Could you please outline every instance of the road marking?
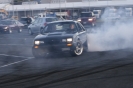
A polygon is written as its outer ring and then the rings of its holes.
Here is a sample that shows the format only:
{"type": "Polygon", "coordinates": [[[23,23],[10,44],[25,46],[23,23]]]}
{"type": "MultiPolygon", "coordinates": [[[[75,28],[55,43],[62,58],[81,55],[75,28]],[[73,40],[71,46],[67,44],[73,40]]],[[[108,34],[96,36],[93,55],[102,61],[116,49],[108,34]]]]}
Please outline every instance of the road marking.
{"type": "Polygon", "coordinates": [[[17,45],[26,46],[33,46],[29,44],[0,44],[1,45],[8,45],[10,46],[15,45],[13,46],[17,45]]]}
{"type": "MultiPolygon", "coordinates": [[[[0,55],[1,56],[6,56],[17,57],[24,58],[28,58],[24,56],[19,56],[13,55],[1,54],[0,55]]],[[[30,58],[35,58],[33,57],[27,57],[30,58]]]]}
{"type": "Polygon", "coordinates": [[[1,66],[0,67],[1,68],[5,67],[16,64],[22,62],[32,59],[34,58],[29,58],[27,59],[26,59],[19,61],[8,64],[1,66]]]}
{"type": "Polygon", "coordinates": [[[0,38],[1,39],[5,39],[3,40],[8,39],[16,39],[14,40],[19,39],[24,39],[25,40],[30,39],[34,39],[34,37],[32,38],[0,38]]]}

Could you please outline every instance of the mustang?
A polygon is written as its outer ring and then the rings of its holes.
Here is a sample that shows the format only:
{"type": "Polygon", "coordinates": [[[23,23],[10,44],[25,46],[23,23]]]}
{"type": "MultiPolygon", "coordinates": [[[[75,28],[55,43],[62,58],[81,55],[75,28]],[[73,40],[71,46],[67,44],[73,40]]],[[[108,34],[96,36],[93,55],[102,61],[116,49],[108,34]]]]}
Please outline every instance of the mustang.
{"type": "Polygon", "coordinates": [[[82,54],[84,50],[88,50],[87,37],[87,33],[85,29],[80,22],[68,20],[69,21],[60,21],[52,22],[46,25],[44,29],[42,31],[41,29],[41,34],[35,37],[34,42],[34,44],[32,48],[32,52],[35,58],[44,57],[47,53],[56,52],[54,53],[61,52],[67,52],[71,54],[73,56],[78,56],[82,54]]]}

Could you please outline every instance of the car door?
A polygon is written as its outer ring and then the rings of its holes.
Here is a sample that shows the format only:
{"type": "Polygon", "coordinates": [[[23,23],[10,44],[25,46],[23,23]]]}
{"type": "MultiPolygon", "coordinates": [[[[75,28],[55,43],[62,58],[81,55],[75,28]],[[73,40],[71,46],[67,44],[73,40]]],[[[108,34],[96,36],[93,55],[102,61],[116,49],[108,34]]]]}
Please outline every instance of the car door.
{"type": "Polygon", "coordinates": [[[31,25],[31,29],[33,33],[36,33],[36,26],[39,20],[39,18],[35,20],[31,25]]]}
{"type": "Polygon", "coordinates": [[[43,20],[43,18],[40,18],[39,17],[38,22],[36,25],[36,31],[35,29],[36,33],[40,33],[41,28],[43,20]]]}
{"type": "Polygon", "coordinates": [[[83,28],[79,22],[77,22],[78,34],[82,43],[85,43],[87,39],[87,34],[84,28],[84,26],[83,28]]]}

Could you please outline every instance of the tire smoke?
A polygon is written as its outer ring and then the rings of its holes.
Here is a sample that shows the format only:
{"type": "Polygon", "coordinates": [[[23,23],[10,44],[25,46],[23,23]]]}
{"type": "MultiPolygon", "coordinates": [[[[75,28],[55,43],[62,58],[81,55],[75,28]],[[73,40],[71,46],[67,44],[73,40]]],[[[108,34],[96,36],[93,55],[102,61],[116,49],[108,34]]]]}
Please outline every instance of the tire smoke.
{"type": "Polygon", "coordinates": [[[94,33],[89,33],[88,36],[88,47],[89,51],[101,51],[116,50],[120,49],[133,48],[133,20],[131,16],[126,16],[122,14],[123,15],[118,14],[118,12],[120,13],[124,13],[125,10],[121,9],[119,9],[116,11],[111,14],[113,14],[112,17],[107,15],[109,15],[109,8],[107,9],[105,9],[105,11],[101,18],[103,20],[103,24],[99,27],[98,26],[95,28],[93,30],[94,33]]]}

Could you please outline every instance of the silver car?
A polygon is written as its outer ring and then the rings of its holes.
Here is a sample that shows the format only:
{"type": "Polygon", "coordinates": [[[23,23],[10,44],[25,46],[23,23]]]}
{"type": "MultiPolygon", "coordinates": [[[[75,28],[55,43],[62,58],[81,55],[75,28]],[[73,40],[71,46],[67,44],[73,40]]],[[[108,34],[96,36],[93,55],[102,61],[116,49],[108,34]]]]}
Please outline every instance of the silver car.
{"type": "Polygon", "coordinates": [[[33,23],[28,26],[28,33],[31,35],[35,34],[40,33],[41,30],[45,27],[47,23],[59,20],[55,17],[40,17],[36,19],[33,23]]]}

